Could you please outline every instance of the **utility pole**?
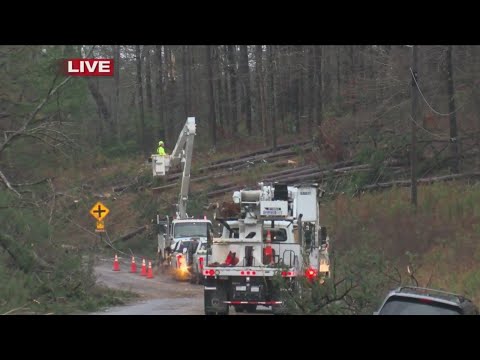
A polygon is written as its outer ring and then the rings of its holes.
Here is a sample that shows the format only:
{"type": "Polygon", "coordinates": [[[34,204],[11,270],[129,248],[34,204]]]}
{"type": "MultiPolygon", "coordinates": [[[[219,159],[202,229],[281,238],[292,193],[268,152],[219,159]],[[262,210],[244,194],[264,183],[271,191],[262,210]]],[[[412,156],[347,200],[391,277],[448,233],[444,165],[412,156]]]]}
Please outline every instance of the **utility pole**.
{"type": "Polygon", "coordinates": [[[456,113],[456,109],[454,95],[453,69],[452,62],[452,45],[448,45],[446,54],[447,62],[447,87],[449,99],[448,105],[450,117],[450,149],[452,157],[451,171],[454,173],[459,173],[459,151],[457,129],[456,113]]]}
{"type": "Polygon", "coordinates": [[[417,46],[413,44],[412,49],[412,64],[411,69],[413,73],[412,77],[411,102],[411,201],[415,208],[417,207],[417,183],[416,170],[417,162],[416,149],[417,145],[416,130],[416,123],[418,120],[417,116],[418,108],[418,90],[417,83],[418,79],[417,68],[417,46]]]}

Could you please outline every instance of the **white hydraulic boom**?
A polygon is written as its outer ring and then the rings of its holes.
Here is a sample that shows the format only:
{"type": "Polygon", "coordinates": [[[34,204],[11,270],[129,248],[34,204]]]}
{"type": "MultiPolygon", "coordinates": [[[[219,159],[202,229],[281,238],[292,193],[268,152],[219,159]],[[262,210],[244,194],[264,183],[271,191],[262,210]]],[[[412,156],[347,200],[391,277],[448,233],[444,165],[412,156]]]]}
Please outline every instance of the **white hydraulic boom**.
{"type": "Polygon", "coordinates": [[[168,172],[171,166],[175,166],[179,163],[183,163],[183,172],[181,182],[181,187],[179,199],[177,207],[177,218],[182,219],[187,219],[188,217],[186,210],[189,190],[191,163],[193,150],[194,138],[196,131],[195,117],[188,117],[186,122],[179,136],[175,147],[171,155],[152,155],[152,160],[153,176],[165,176],[166,172],[168,172]]]}

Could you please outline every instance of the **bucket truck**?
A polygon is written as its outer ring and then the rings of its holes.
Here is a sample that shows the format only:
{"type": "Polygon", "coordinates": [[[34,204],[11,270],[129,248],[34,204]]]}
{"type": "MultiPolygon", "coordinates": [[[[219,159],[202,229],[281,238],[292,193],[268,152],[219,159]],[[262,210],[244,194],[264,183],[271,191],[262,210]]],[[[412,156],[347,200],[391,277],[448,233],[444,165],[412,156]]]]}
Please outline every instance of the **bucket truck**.
{"type": "MultiPolygon", "coordinates": [[[[153,176],[164,176],[174,167],[181,163],[183,168],[179,198],[176,207],[176,215],[172,220],[166,215],[166,220],[162,220],[157,214],[158,234],[158,252],[160,260],[166,260],[166,255],[174,249],[177,242],[181,241],[183,242],[194,241],[200,244],[206,243],[208,234],[212,232],[212,222],[206,218],[196,219],[188,216],[187,212],[187,208],[190,180],[190,173],[193,151],[194,137],[196,134],[196,128],[195,117],[188,117],[186,122],[180,133],[174,149],[170,155],[161,155],[155,154],[151,156],[153,176]]],[[[196,253],[191,256],[187,256],[186,247],[182,247],[185,251],[176,255],[176,261],[169,261],[170,264],[174,264],[175,272],[182,272],[182,275],[189,275],[190,270],[193,266],[196,259],[196,253]]],[[[204,248],[198,245],[198,249],[204,248]]]]}

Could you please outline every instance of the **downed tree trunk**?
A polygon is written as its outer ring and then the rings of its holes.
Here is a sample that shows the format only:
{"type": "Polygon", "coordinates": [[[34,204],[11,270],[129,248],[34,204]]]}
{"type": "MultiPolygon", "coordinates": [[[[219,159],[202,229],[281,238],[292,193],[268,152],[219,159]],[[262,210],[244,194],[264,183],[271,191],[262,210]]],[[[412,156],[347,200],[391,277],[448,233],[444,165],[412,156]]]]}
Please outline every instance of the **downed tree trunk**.
{"type": "MultiPolygon", "coordinates": [[[[253,162],[257,162],[268,159],[270,160],[274,159],[277,160],[280,158],[296,155],[298,152],[287,149],[286,150],[278,151],[273,153],[269,153],[261,155],[256,155],[251,157],[234,160],[220,163],[200,168],[198,170],[199,173],[203,173],[222,169],[229,168],[230,171],[241,169],[244,169],[246,165],[249,161],[253,162]]],[[[183,175],[180,171],[167,176],[167,180],[174,180],[179,178],[183,175]]],[[[306,146],[301,149],[305,152],[313,151],[311,147],[306,146]]]]}
{"type": "Polygon", "coordinates": [[[6,234],[0,233],[0,245],[10,256],[14,262],[18,269],[25,273],[28,273],[35,269],[46,270],[52,270],[53,266],[40,257],[33,251],[27,248],[23,247],[10,236],[6,234]]]}
{"type": "MultiPolygon", "coordinates": [[[[274,147],[268,147],[270,148],[266,148],[252,152],[228,158],[226,158],[210,162],[210,165],[214,165],[230,161],[262,154],[271,153],[274,151],[274,147]]],[[[277,146],[275,150],[277,151],[279,150],[288,149],[292,147],[306,145],[312,142],[311,140],[305,140],[303,141],[290,143],[286,144],[278,145],[277,146]]]]}
{"type": "MultiPolygon", "coordinates": [[[[232,171],[228,172],[219,174],[212,174],[194,178],[191,179],[190,182],[197,182],[207,180],[214,178],[216,179],[221,178],[226,176],[230,176],[241,171],[232,171]]],[[[295,173],[295,172],[300,171],[307,169],[311,169],[313,168],[309,165],[304,166],[292,169],[284,170],[277,172],[267,174],[266,176],[270,177],[279,175],[295,173]]],[[[170,184],[157,187],[151,189],[155,193],[166,189],[173,188],[179,184],[178,181],[170,184]]]]}
{"type": "MultiPolygon", "coordinates": [[[[421,178],[417,180],[417,184],[428,184],[441,181],[448,181],[461,179],[468,178],[473,178],[480,177],[480,172],[473,172],[469,173],[440,176],[427,178],[421,178]]],[[[390,188],[394,186],[399,186],[404,187],[412,185],[410,180],[399,180],[395,181],[375,184],[368,185],[361,188],[360,191],[365,191],[390,188]]]]}
{"type": "MultiPolygon", "coordinates": [[[[299,181],[304,181],[308,180],[313,182],[320,181],[325,177],[343,176],[351,173],[371,170],[371,165],[367,164],[359,165],[338,168],[333,168],[331,167],[326,170],[319,171],[319,169],[315,167],[308,171],[301,171],[301,174],[281,176],[263,180],[264,181],[273,182],[278,181],[287,184],[299,181]]],[[[230,191],[239,190],[243,186],[239,186],[237,182],[230,182],[222,185],[217,189],[208,193],[206,197],[210,197],[223,194],[230,191]]],[[[387,164],[396,164],[392,160],[384,163],[387,164]]],[[[392,165],[385,165],[388,169],[392,165]]]]}
{"type": "Polygon", "coordinates": [[[137,235],[143,232],[148,229],[148,225],[145,225],[124,235],[115,240],[112,241],[112,243],[120,241],[124,241],[128,240],[136,235],[137,235]]]}
{"type": "Polygon", "coordinates": [[[129,184],[123,185],[119,185],[112,187],[112,192],[122,192],[128,188],[136,184],[138,182],[134,182],[129,184]]]}

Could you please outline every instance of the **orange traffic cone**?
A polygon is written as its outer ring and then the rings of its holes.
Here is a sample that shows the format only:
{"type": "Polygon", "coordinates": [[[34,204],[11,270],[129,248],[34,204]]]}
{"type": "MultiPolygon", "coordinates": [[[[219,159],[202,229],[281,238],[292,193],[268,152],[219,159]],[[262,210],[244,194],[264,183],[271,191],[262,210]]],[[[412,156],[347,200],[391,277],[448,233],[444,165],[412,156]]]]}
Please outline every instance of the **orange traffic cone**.
{"type": "Polygon", "coordinates": [[[135,259],[132,255],[131,269],[130,272],[132,273],[136,273],[137,271],[136,262],[135,264],[135,259]]]}
{"type": "Polygon", "coordinates": [[[146,263],[144,258],[142,261],[141,274],[140,272],[141,276],[146,276],[147,274],[146,263]]]}
{"type": "Polygon", "coordinates": [[[117,255],[116,253],[115,256],[113,266],[113,271],[120,271],[120,267],[117,255]]]}
{"type": "Polygon", "coordinates": [[[267,233],[265,241],[266,244],[263,250],[263,257],[262,261],[264,265],[272,264],[274,261],[273,254],[273,250],[271,246],[271,234],[269,229],[267,233]]]}
{"type": "Polygon", "coordinates": [[[147,278],[151,279],[152,277],[153,279],[153,272],[151,262],[150,260],[148,264],[148,269],[147,278]]]}
{"type": "Polygon", "coordinates": [[[272,255],[271,240],[271,235],[270,230],[267,230],[266,241],[266,246],[264,250],[265,251],[265,255],[270,256],[272,255]]]}

